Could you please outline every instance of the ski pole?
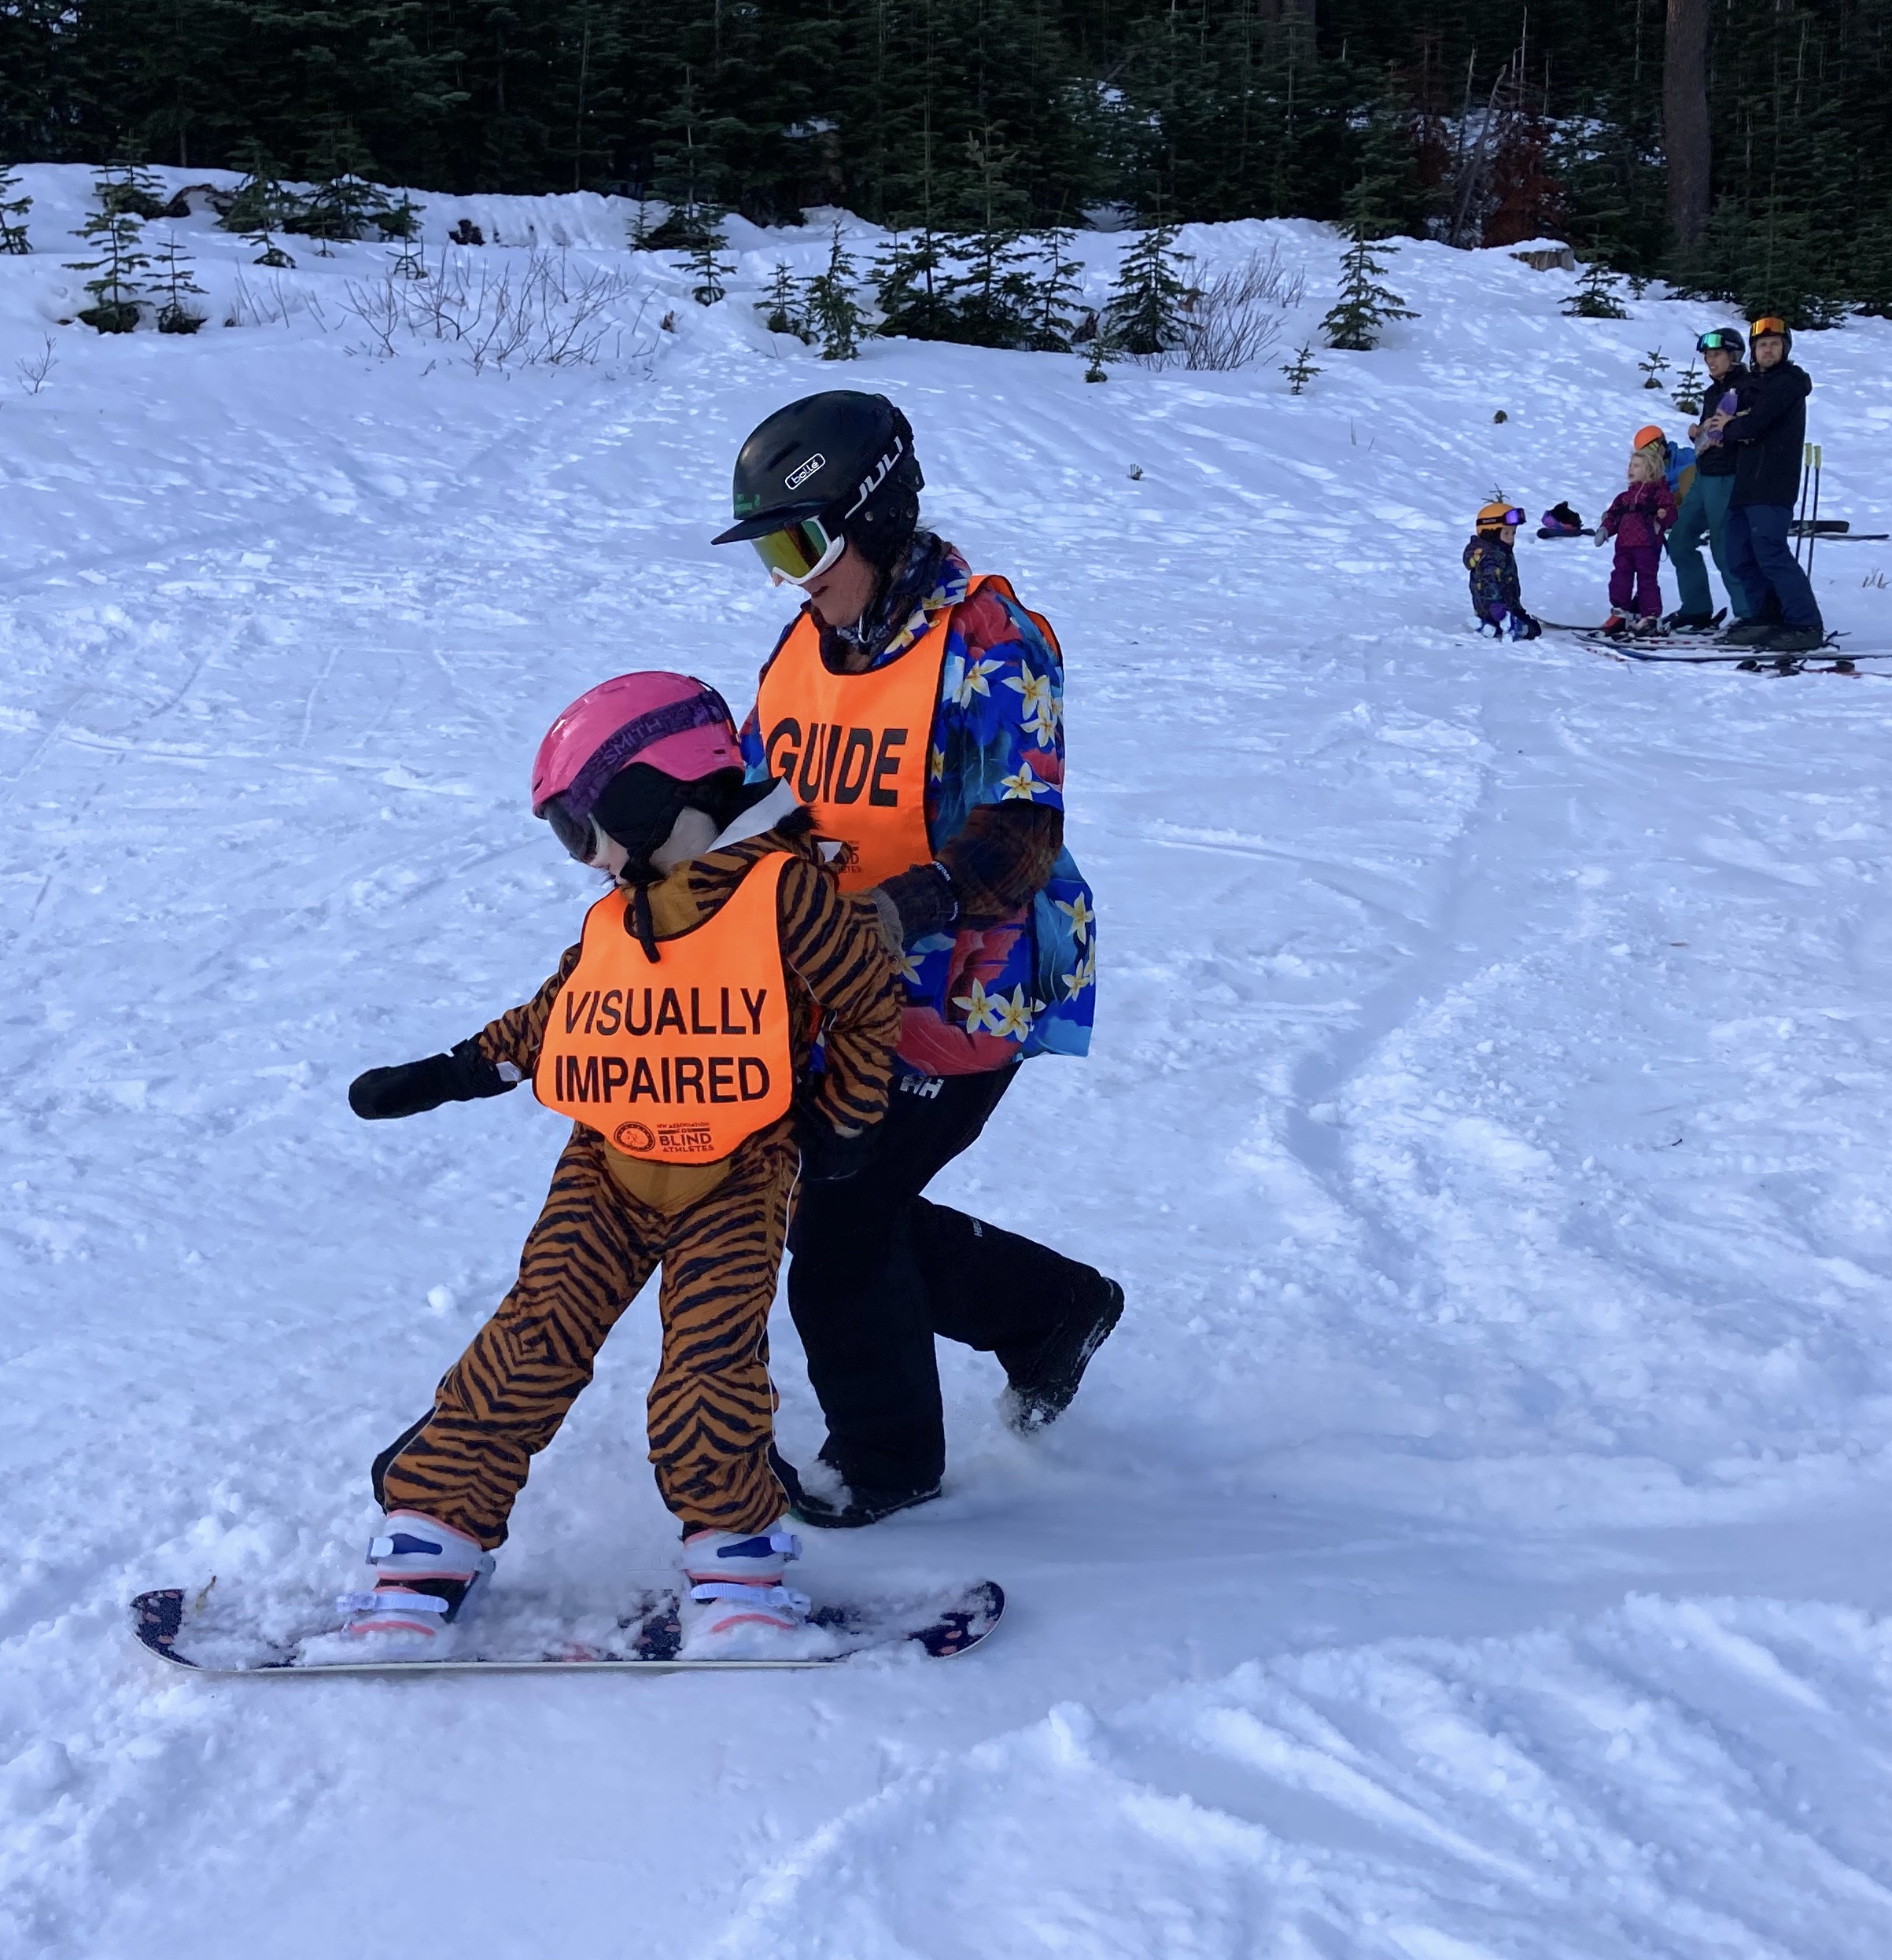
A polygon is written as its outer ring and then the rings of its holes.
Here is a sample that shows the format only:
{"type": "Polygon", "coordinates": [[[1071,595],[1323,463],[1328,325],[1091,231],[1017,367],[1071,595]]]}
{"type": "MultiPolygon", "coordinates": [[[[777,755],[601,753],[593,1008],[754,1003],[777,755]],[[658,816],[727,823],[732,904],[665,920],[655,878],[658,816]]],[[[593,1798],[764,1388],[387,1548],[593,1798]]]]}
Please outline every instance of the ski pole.
{"type": "Polygon", "coordinates": [[[1800,561],[1802,545],[1805,535],[1805,524],[1811,470],[1813,447],[1810,443],[1803,442],[1802,473],[1798,499],[1798,512],[1794,526],[1793,550],[1798,564],[1800,561]]]}
{"type": "Polygon", "coordinates": [[[1823,446],[1813,444],[1811,447],[1813,482],[1812,523],[1809,535],[1805,568],[1806,573],[1810,581],[1817,540],[1822,471],[1823,446]]]}

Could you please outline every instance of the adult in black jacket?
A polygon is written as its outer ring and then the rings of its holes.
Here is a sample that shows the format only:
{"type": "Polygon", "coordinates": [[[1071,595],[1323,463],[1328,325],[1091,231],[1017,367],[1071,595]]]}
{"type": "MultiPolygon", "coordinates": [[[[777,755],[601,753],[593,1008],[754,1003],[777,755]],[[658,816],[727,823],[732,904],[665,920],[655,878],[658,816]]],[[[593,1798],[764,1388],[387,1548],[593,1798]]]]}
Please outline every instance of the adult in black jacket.
{"type": "Polygon", "coordinates": [[[1749,334],[1754,367],[1732,416],[1711,416],[1704,427],[1719,428],[1735,452],[1735,477],[1726,527],[1730,570],[1760,605],[1755,618],[1738,623],[1725,637],[1730,643],[1769,652],[1805,652],[1819,647],[1824,638],[1824,624],[1809,582],[1787,542],[1800,481],[1810,378],[1791,360],[1791,333],[1778,318],[1757,320],[1749,334]]]}

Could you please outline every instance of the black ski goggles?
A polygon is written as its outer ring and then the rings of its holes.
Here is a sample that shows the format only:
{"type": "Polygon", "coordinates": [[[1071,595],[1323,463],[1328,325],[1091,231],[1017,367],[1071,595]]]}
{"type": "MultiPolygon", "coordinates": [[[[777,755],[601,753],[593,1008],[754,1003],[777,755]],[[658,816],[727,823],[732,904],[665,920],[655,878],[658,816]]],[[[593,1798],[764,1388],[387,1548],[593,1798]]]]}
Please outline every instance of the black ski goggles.
{"type": "Polygon", "coordinates": [[[1703,333],[1696,342],[1697,351],[1705,352],[1718,351],[1739,355],[1746,351],[1746,344],[1741,335],[1735,330],[1715,329],[1703,333]]]}
{"type": "Polygon", "coordinates": [[[845,550],[846,539],[837,532],[832,532],[818,519],[812,517],[751,540],[775,584],[787,583],[802,586],[832,566],[845,550]]]}
{"type": "Polygon", "coordinates": [[[588,810],[581,819],[575,815],[562,793],[550,798],[536,813],[548,821],[559,842],[576,861],[589,866],[599,848],[599,834],[588,810]]]}

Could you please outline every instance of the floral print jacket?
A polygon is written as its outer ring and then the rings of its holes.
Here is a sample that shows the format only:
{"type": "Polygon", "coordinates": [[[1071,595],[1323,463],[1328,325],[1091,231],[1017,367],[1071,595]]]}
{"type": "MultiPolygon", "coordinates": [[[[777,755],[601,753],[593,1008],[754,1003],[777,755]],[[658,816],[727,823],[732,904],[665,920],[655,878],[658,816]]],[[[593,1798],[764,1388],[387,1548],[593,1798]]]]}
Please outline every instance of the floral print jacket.
{"type": "MultiPolygon", "coordinates": [[[[1097,950],[1093,897],[1068,851],[1060,849],[1046,884],[1031,902],[1006,916],[929,934],[908,944],[902,957],[906,997],[898,1059],[904,1072],[931,1077],[984,1072],[1041,1052],[1082,1056],[1088,1049],[1093,1021],[1097,950]]],[[[939,610],[955,607],[930,741],[927,819],[935,857],[964,829],[973,809],[1016,801],[1063,811],[1062,661],[1020,605],[987,588],[968,599],[969,572],[963,556],[948,545],[930,554],[928,581],[872,664],[876,668],[901,658],[925,634],[939,610]]],[[[768,776],[754,709],[742,729],[743,756],[751,781],[768,776]]]]}

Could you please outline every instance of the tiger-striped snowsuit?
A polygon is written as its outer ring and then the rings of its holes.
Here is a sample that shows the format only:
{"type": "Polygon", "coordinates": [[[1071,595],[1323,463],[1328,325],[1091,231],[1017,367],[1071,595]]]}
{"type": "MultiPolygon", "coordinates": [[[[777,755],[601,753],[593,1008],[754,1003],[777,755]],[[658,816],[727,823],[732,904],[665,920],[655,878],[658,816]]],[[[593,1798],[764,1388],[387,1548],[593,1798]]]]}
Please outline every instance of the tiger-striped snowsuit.
{"type": "MultiPolygon", "coordinates": [[[[415,1509],[496,1546],[534,1454],[548,1443],[591,1376],[596,1354],[619,1316],[661,1263],[662,1359],[648,1400],[649,1452],[662,1499],[687,1532],[708,1528],[754,1533],[780,1520],[787,1499],[767,1461],[775,1399],[768,1372],[766,1330],[798,1161],[790,1116],[747,1140],[712,1166],[664,1166],[624,1157],[595,1131],[575,1125],[522,1253],[518,1283],[437,1389],[433,1408],[375,1461],[374,1490],[384,1508],[415,1509]]],[[[686,863],[649,893],[658,941],[691,929],[721,908],[751,864],[770,850],[795,853],[782,873],[778,910],[796,1069],[819,1112],[843,1133],[872,1125],[884,1114],[902,992],[869,907],[839,893],[805,823],[793,816],[782,827],[686,863]],[[809,1077],[817,1004],[821,1011],[825,1067],[809,1077]]],[[[484,1054],[532,1075],[551,1004],[579,957],[574,945],[532,1000],[491,1023],[478,1037],[484,1054]]]]}

